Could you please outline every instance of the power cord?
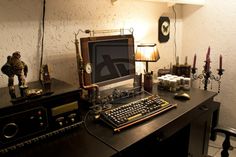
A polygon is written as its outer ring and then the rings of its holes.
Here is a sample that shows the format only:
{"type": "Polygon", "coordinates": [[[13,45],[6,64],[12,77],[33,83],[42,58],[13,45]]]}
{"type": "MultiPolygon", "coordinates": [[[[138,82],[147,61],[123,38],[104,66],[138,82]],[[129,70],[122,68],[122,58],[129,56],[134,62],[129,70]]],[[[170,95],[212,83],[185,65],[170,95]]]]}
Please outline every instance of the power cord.
{"type": "Polygon", "coordinates": [[[92,133],[87,126],[86,121],[86,120],[88,116],[91,112],[93,110],[89,110],[85,115],[84,120],[82,121],[87,132],[92,136],[98,139],[98,140],[106,145],[111,148],[118,153],[120,153],[120,151],[116,149],[116,148],[111,145],[107,143],[102,139],[98,136],[92,133]]]}
{"type": "MultiPolygon", "coordinates": [[[[211,145],[209,144],[208,146],[213,148],[222,149],[223,149],[222,146],[216,145],[211,145]]],[[[233,146],[231,145],[229,150],[232,150],[236,148],[236,146],[233,146]]]]}
{"type": "Polygon", "coordinates": [[[176,37],[176,11],[174,6],[172,6],[172,9],[174,13],[174,53],[175,59],[175,63],[177,63],[177,55],[176,48],[177,50],[176,37]]]}
{"type": "Polygon", "coordinates": [[[42,25],[41,28],[42,26],[41,37],[41,52],[40,63],[39,76],[39,80],[41,80],[41,73],[43,61],[44,46],[44,36],[45,28],[44,30],[45,26],[45,12],[46,4],[46,0],[43,0],[43,9],[42,22],[41,20],[42,25]]]}
{"type": "Polygon", "coordinates": [[[222,149],[222,146],[215,145],[211,145],[209,144],[208,146],[213,148],[222,149]]]}

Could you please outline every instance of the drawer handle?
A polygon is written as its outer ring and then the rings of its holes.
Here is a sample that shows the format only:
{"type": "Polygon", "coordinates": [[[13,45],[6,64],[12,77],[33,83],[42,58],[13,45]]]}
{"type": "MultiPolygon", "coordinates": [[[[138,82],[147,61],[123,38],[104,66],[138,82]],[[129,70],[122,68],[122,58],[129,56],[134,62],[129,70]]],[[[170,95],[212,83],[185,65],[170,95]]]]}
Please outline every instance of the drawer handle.
{"type": "Polygon", "coordinates": [[[164,140],[164,136],[163,133],[160,133],[160,134],[156,136],[156,140],[159,142],[162,142],[164,140]]]}
{"type": "Polygon", "coordinates": [[[204,111],[208,111],[210,109],[206,106],[204,105],[200,107],[200,110],[204,111]]]}

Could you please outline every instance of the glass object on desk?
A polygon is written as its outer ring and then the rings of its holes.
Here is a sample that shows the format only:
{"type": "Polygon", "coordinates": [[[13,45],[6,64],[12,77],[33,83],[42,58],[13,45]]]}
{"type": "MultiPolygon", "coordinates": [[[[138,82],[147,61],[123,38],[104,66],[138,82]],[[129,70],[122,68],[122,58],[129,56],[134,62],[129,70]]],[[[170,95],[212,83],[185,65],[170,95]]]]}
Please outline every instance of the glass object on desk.
{"type": "Polygon", "coordinates": [[[190,90],[191,84],[191,79],[187,77],[178,76],[169,74],[166,74],[166,75],[158,77],[158,88],[161,89],[167,90],[173,92],[174,92],[181,89],[186,90],[190,90]]]}
{"type": "Polygon", "coordinates": [[[177,89],[177,80],[176,79],[172,79],[171,81],[170,79],[170,85],[169,89],[171,92],[175,92],[177,89]]]}
{"type": "Polygon", "coordinates": [[[191,86],[191,79],[189,78],[184,78],[184,82],[183,86],[184,90],[190,90],[191,86]]]}
{"type": "Polygon", "coordinates": [[[135,74],[134,79],[133,86],[135,90],[135,91],[139,92],[137,91],[141,91],[142,87],[142,73],[140,74],[135,74]]]}

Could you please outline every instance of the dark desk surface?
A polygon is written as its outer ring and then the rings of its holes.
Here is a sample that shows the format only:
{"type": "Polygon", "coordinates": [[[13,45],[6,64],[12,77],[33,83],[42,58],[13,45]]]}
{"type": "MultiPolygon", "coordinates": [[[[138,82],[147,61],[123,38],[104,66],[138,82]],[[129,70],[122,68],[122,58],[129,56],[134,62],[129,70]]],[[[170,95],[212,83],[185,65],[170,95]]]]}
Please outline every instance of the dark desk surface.
{"type": "MultiPolygon", "coordinates": [[[[42,97],[25,100],[28,102],[34,102],[39,100],[51,98],[62,95],[65,93],[78,92],[81,90],[77,87],[75,87],[63,81],[62,81],[52,78],[51,82],[50,91],[53,92],[49,95],[46,95],[42,97]]],[[[8,87],[4,87],[0,89],[0,109],[9,108],[17,104],[17,106],[22,105],[20,104],[25,103],[25,101],[18,101],[20,102],[11,101],[11,98],[8,91],[8,87]]],[[[27,84],[29,90],[30,89],[42,89],[44,90],[43,86],[40,81],[36,81],[27,84]]],[[[20,93],[18,87],[19,86],[15,86],[15,90],[17,97],[20,97],[20,93]]]]}
{"type": "Polygon", "coordinates": [[[168,92],[164,91],[157,91],[153,90],[153,93],[156,93],[171,103],[177,103],[178,107],[158,116],[154,117],[154,118],[137,125],[131,127],[124,130],[118,133],[114,133],[112,129],[102,123],[97,123],[90,121],[86,121],[89,129],[94,134],[99,137],[103,140],[110,145],[114,147],[119,151],[121,151],[128,147],[145,138],[152,134],[161,135],[163,139],[167,138],[186,125],[194,118],[194,114],[198,114],[191,112],[196,108],[200,107],[200,105],[210,100],[212,100],[216,93],[201,90],[192,88],[190,91],[186,91],[191,95],[191,99],[186,101],[177,100],[173,99],[173,93],[168,92]]]}
{"type": "Polygon", "coordinates": [[[88,157],[102,157],[111,156],[116,153],[116,152],[92,136],[88,134],[88,133],[82,126],[77,128],[70,132],[68,132],[63,135],[52,137],[39,143],[35,143],[31,145],[25,147],[17,151],[12,152],[4,155],[4,157],[83,157],[81,156],[88,157]]]}
{"type": "MultiPolygon", "coordinates": [[[[97,136],[104,142],[113,147],[118,151],[121,151],[136,143],[145,138],[152,135],[161,135],[163,139],[167,138],[169,137],[188,124],[192,119],[196,118],[196,112],[192,111],[198,108],[203,104],[213,100],[213,97],[217,94],[215,93],[194,88],[186,92],[190,94],[191,99],[187,101],[182,101],[173,99],[173,93],[168,92],[164,91],[158,91],[155,86],[152,93],[156,93],[165,99],[172,103],[177,103],[178,107],[144,122],[131,127],[126,129],[120,131],[122,132],[114,133],[112,129],[103,123],[98,121],[94,121],[88,116],[86,120],[86,124],[91,133],[97,136]]],[[[42,156],[47,157],[51,156],[64,157],[64,156],[77,157],[77,156],[84,157],[94,156],[99,157],[106,157],[111,156],[117,153],[115,150],[108,146],[89,134],[83,126],[61,136],[48,139],[37,144],[32,145],[7,155],[20,157],[27,156],[42,156]]]]}

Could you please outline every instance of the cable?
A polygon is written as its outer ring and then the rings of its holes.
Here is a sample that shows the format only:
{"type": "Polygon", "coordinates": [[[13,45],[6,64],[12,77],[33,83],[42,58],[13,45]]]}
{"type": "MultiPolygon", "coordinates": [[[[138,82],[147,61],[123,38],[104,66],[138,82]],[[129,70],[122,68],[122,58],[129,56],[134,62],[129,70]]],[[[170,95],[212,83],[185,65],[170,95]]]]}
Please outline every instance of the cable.
{"type": "Polygon", "coordinates": [[[208,146],[213,148],[222,149],[222,146],[212,145],[209,144],[208,146]]]}
{"type": "Polygon", "coordinates": [[[174,6],[172,6],[172,9],[174,13],[174,51],[175,63],[177,63],[177,59],[175,58],[177,58],[177,54],[176,49],[177,49],[176,38],[176,11],[174,6]]]}
{"type": "Polygon", "coordinates": [[[46,0],[43,0],[43,14],[41,24],[42,22],[42,32],[41,36],[42,34],[41,43],[41,52],[40,63],[39,76],[39,80],[41,80],[41,72],[43,61],[43,56],[44,50],[43,52],[44,48],[44,35],[45,21],[45,12],[46,0]]]}
{"type": "MultiPolygon", "coordinates": [[[[216,145],[210,145],[210,144],[207,146],[219,149],[223,149],[222,146],[216,145]]],[[[232,146],[231,144],[230,149],[235,149],[236,147],[236,146],[232,146]]]]}
{"type": "Polygon", "coordinates": [[[103,143],[114,150],[118,153],[120,153],[120,151],[116,149],[116,148],[111,145],[107,143],[99,137],[91,132],[88,128],[86,122],[86,120],[88,116],[91,111],[90,109],[85,115],[83,122],[85,128],[88,133],[96,138],[101,142],[103,143]]]}

